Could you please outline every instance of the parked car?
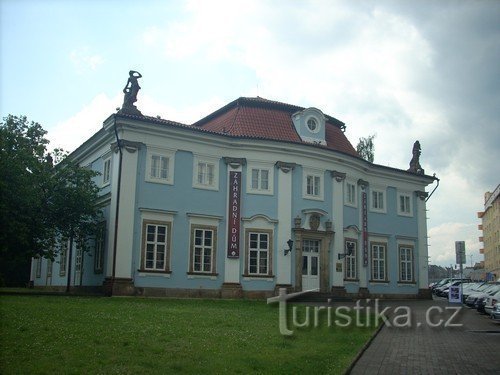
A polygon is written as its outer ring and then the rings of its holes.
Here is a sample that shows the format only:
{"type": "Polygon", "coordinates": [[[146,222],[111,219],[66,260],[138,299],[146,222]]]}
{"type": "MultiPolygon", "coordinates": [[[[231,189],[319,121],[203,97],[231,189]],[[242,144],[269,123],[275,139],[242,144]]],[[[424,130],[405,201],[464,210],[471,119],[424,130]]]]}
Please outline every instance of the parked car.
{"type": "Polygon", "coordinates": [[[496,303],[493,307],[491,314],[491,318],[496,321],[500,321],[500,303],[496,303]]]}
{"type": "Polygon", "coordinates": [[[482,306],[479,306],[478,299],[483,299],[489,296],[494,294],[500,290],[500,283],[495,282],[493,283],[489,283],[486,287],[481,289],[480,291],[469,294],[465,302],[467,306],[475,308],[479,307],[482,308],[482,306]]]}
{"type": "Polygon", "coordinates": [[[484,283],[479,283],[476,285],[469,288],[465,291],[463,292],[462,297],[463,303],[466,304],[466,301],[468,297],[472,294],[480,292],[489,287],[490,284],[486,283],[488,282],[482,282],[484,283]]]}
{"type": "Polygon", "coordinates": [[[495,304],[500,302],[500,291],[499,291],[493,295],[491,295],[486,298],[484,307],[485,311],[486,314],[491,315],[493,308],[495,304]]]}

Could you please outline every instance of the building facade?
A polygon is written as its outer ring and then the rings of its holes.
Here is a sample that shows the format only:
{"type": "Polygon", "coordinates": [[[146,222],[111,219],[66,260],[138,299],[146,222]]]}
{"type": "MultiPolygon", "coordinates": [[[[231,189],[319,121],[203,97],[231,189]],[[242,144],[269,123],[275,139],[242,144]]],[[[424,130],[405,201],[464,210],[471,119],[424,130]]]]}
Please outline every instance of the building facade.
{"type": "Polygon", "coordinates": [[[478,218],[482,218],[482,223],[477,228],[482,231],[482,236],[479,237],[479,241],[483,242],[484,246],[479,252],[484,255],[484,266],[487,280],[496,280],[500,278],[500,196],[500,183],[493,192],[486,192],[484,196],[485,202],[484,207],[484,211],[478,212],[478,218]]]}
{"type": "Polygon", "coordinates": [[[43,259],[33,261],[32,276],[35,286],[57,288],[65,287],[69,275],[71,287],[103,289],[112,294],[169,296],[262,297],[273,295],[280,286],[295,291],[312,289],[355,296],[422,297],[428,295],[428,265],[425,188],[436,179],[420,171],[411,172],[370,163],[360,158],[344,134],[345,124],[315,108],[303,108],[256,97],[237,99],[192,125],[187,125],[134,113],[118,112],[105,120],[102,128],[70,155],[82,165],[102,173],[95,181],[102,187],[99,204],[103,207],[104,220],[96,236],[93,250],[84,254],[74,249],[72,259],[68,259],[68,242],[62,241],[60,254],[54,263],[43,259]],[[72,265],[71,275],[67,274],[70,261],[72,265]]]}

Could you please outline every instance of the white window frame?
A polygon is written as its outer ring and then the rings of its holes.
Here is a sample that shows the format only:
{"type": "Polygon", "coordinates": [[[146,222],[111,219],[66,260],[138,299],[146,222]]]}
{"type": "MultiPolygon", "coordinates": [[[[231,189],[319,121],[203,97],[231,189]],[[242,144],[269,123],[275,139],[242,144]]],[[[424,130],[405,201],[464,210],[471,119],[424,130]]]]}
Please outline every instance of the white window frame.
{"type": "Polygon", "coordinates": [[[103,163],[102,182],[102,186],[106,186],[110,184],[111,176],[111,157],[107,157],[103,159],[103,163]]]}
{"type": "Polygon", "coordinates": [[[143,228],[143,233],[141,253],[141,271],[148,272],[170,272],[171,232],[171,223],[169,222],[150,220],[143,220],[142,226],[143,228]],[[163,267],[157,267],[158,245],[164,246],[163,267]],[[153,264],[151,268],[147,266],[147,252],[148,245],[154,246],[153,255],[153,264]],[[154,239],[148,239],[148,226],[155,226],[154,239]],[[158,227],[165,227],[165,237],[163,241],[159,240],[158,237],[159,232],[158,227]]]}
{"type": "Polygon", "coordinates": [[[303,168],[303,198],[305,199],[320,200],[324,200],[324,172],[303,168]],[[319,182],[318,184],[319,190],[318,194],[308,194],[308,182],[309,178],[313,178],[313,190],[316,185],[316,178],[319,178],[319,182]]]}
{"type": "Polygon", "coordinates": [[[191,225],[191,262],[190,273],[197,274],[211,274],[215,273],[216,261],[217,237],[217,227],[201,225],[191,225]],[[197,262],[196,261],[197,250],[200,250],[200,264],[201,268],[197,270],[196,267],[197,262]],[[202,231],[202,243],[198,244],[196,243],[197,231],[202,231]],[[205,259],[207,259],[206,251],[209,251],[209,269],[205,270],[205,259]],[[209,231],[211,234],[211,241],[208,245],[205,243],[206,235],[209,231]]]}
{"type": "Polygon", "coordinates": [[[347,244],[350,243],[354,244],[353,250],[352,254],[345,256],[345,269],[344,280],[358,280],[357,269],[357,252],[358,254],[357,247],[357,241],[346,237],[344,244],[344,253],[347,254],[348,250],[347,244]]]}
{"type": "Polygon", "coordinates": [[[59,276],[64,276],[66,275],[66,271],[68,258],[69,244],[69,240],[65,239],[63,239],[60,244],[59,257],[60,270],[59,271],[59,276]]]}
{"type": "Polygon", "coordinates": [[[357,186],[355,182],[346,180],[345,183],[344,191],[345,201],[345,205],[353,207],[357,207],[357,186]],[[352,200],[350,199],[351,197],[351,193],[350,186],[354,187],[353,188],[352,200]]]}
{"type": "Polygon", "coordinates": [[[219,191],[219,159],[214,157],[196,156],[195,155],[193,163],[193,187],[201,189],[214,190],[219,191]],[[213,165],[213,179],[212,183],[199,183],[199,171],[200,165],[213,165]]]}
{"type": "Polygon", "coordinates": [[[41,278],[42,262],[42,257],[40,256],[38,256],[34,259],[36,259],[35,268],[35,277],[37,278],[41,278]]]}
{"type": "Polygon", "coordinates": [[[410,283],[415,283],[414,272],[414,246],[403,244],[398,245],[398,253],[399,275],[399,282],[410,283]],[[405,274],[405,277],[403,277],[403,270],[405,274]],[[402,256],[405,252],[404,257],[402,256]]]}
{"type": "Polygon", "coordinates": [[[397,209],[398,215],[412,217],[413,215],[413,209],[412,194],[410,193],[402,192],[398,192],[397,197],[397,209]],[[403,198],[405,203],[404,205],[408,204],[407,210],[402,210],[402,200],[403,198]]]}
{"type": "Polygon", "coordinates": [[[387,197],[386,189],[380,188],[373,188],[371,189],[370,190],[370,211],[382,213],[386,213],[387,211],[387,201],[386,197],[387,197]],[[382,207],[377,206],[377,208],[375,205],[374,194],[378,194],[377,202],[382,202],[382,207]],[[380,199],[380,194],[382,195],[382,199],[380,199]]]}
{"type": "Polygon", "coordinates": [[[370,245],[371,270],[371,281],[380,282],[388,282],[387,256],[387,243],[372,242],[370,245]],[[384,277],[379,277],[382,269],[384,273],[384,277]],[[374,256],[374,251],[377,247],[377,257],[374,256]],[[380,256],[380,250],[383,249],[383,257],[380,256]],[[377,278],[375,278],[375,269],[377,269],[377,278]]]}
{"type": "Polygon", "coordinates": [[[247,193],[253,194],[274,195],[274,165],[255,163],[249,163],[247,167],[247,193]],[[267,189],[262,187],[262,171],[267,171],[268,176],[267,189]],[[258,170],[258,185],[256,188],[253,183],[254,170],[258,170]]]}
{"type": "Polygon", "coordinates": [[[246,234],[246,249],[247,253],[246,266],[246,276],[263,276],[270,277],[272,273],[272,246],[273,236],[271,231],[258,229],[247,229],[246,234]],[[266,268],[265,272],[261,272],[260,265],[261,257],[264,255],[261,253],[265,253],[266,259],[266,268]],[[252,253],[256,253],[257,257],[256,258],[256,272],[252,272],[251,266],[252,253]],[[261,248],[261,236],[267,236],[267,248],[261,248]],[[252,239],[252,235],[257,235],[257,247],[253,248],[251,247],[252,239]]]}
{"type": "Polygon", "coordinates": [[[175,152],[175,150],[164,149],[152,146],[148,146],[145,173],[145,180],[148,182],[164,184],[173,185],[174,183],[175,152]],[[163,178],[158,176],[152,176],[151,170],[152,166],[152,160],[154,156],[160,158],[160,164],[161,162],[161,158],[167,158],[167,177],[163,178]]]}

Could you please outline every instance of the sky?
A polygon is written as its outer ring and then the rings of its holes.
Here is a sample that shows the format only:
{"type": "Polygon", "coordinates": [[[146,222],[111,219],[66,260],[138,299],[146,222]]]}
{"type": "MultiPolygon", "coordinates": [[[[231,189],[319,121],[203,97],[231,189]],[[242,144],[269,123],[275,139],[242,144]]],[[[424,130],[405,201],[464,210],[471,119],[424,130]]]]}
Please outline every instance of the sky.
{"type": "Polygon", "coordinates": [[[322,1],[234,0],[230,1],[0,0],[0,115],[24,115],[46,128],[51,148],[59,147],[72,151],[102,126],[102,122],[122,104],[124,87],[131,69],[142,73],[137,106],[144,114],[190,124],[240,96],[257,96],[305,107],[314,106],[346,123],[346,135],[355,147],[359,138],[375,134],[375,163],[407,170],[414,141],[419,139],[422,149],[420,162],[426,173],[440,178],[440,185],[427,203],[430,263],[446,266],[455,263],[454,241],[466,241],[467,265],[481,260],[477,212],[484,210],[484,193],[495,189],[500,179],[500,1],[322,1]]]}

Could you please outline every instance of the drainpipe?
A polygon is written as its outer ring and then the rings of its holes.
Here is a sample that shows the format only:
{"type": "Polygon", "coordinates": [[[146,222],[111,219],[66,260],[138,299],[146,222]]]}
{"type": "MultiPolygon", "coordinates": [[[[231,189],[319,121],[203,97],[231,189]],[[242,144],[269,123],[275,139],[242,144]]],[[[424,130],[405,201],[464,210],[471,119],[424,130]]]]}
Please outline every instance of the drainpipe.
{"type": "Polygon", "coordinates": [[[434,176],[435,180],[437,181],[437,185],[435,187],[429,195],[425,200],[425,202],[427,202],[438,187],[439,187],[440,179],[434,176]]]}
{"type": "Polygon", "coordinates": [[[118,134],[116,123],[116,119],[115,117],[114,128],[117,145],[119,152],[119,160],[117,188],[116,202],[115,223],[114,233],[113,252],[113,257],[112,274],[110,294],[108,294],[112,297],[113,293],[116,271],[116,264],[117,246],[119,213],[120,194],[121,188],[121,184],[122,164],[123,156],[121,144],[118,134]]]}

